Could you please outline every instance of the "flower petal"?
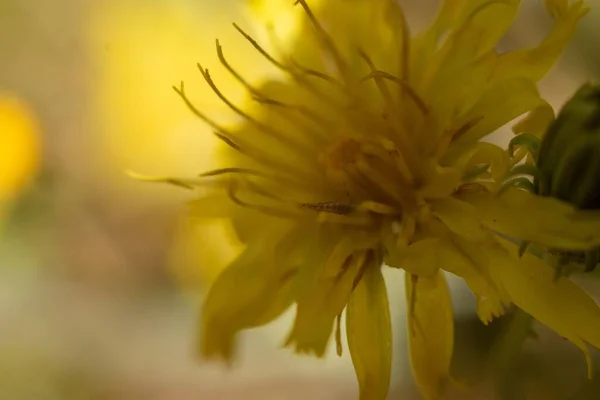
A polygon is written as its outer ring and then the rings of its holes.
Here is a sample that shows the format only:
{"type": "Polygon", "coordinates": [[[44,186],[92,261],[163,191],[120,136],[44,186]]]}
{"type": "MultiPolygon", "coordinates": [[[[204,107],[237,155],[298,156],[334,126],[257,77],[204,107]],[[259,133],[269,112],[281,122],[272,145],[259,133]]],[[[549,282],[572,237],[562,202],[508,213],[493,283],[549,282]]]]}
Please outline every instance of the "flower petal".
{"type": "Polygon", "coordinates": [[[293,328],[286,342],[287,346],[294,346],[297,352],[306,352],[313,353],[319,357],[323,355],[331,334],[334,320],[343,310],[351,293],[356,280],[359,279],[365,268],[372,267],[382,263],[370,248],[376,243],[377,236],[370,236],[361,231],[347,231],[336,240],[330,238],[328,243],[324,237],[329,233],[321,232],[323,240],[317,240],[317,248],[308,260],[299,277],[299,297],[297,301],[297,313],[293,328]]]}
{"type": "Polygon", "coordinates": [[[576,250],[585,250],[600,245],[600,213],[592,211],[577,211],[570,205],[555,198],[537,196],[527,192],[516,189],[509,189],[499,197],[489,194],[474,194],[462,196],[462,198],[478,208],[485,224],[491,229],[508,236],[554,248],[576,250]]]}
{"type": "Polygon", "coordinates": [[[534,109],[524,118],[514,125],[512,129],[515,134],[527,133],[541,138],[545,133],[550,125],[555,120],[554,109],[544,100],[539,106],[534,109]]]}
{"type": "MultiPolygon", "coordinates": [[[[512,22],[520,4],[519,0],[500,1],[478,0],[444,0],[436,18],[429,28],[415,38],[413,53],[413,69],[418,72],[426,69],[432,58],[437,61],[435,69],[447,67],[448,61],[454,64],[458,62],[465,63],[470,63],[479,56],[494,48],[498,41],[504,34],[512,22]],[[438,47],[441,37],[451,31],[448,37],[437,52],[433,54],[438,47]]],[[[450,65],[451,69],[455,69],[458,65],[450,65]]]]}
{"type": "Polygon", "coordinates": [[[350,352],[359,383],[361,400],[367,400],[386,399],[390,383],[392,346],[391,326],[387,293],[384,279],[379,265],[367,269],[350,297],[346,313],[346,327],[348,343],[350,352]]]}
{"type": "Polygon", "coordinates": [[[456,236],[454,236],[454,243],[448,242],[443,242],[439,249],[439,256],[443,261],[442,269],[462,278],[477,299],[477,313],[480,320],[487,325],[495,318],[504,314],[504,309],[510,302],[506,295],[497,288],[488,271],[489,265],[486,258],[478,257],[480,250],[480,243],[470,243],[456,236]]]}
{"type": "Polygon", "coordinates": [[[520,308],[570,341],[586,353],[586,358],[588,362],[588,373],[591,373],[585,342],[589,343],[600,349],[600,307],[584,290],[565,277],[555,280],[555,270],[538,258],[528,253],[524,254],[522,258],[519,257],[517,246],[500,238],[502,248],[494,250],[494,256],[498,263],[494,271],[495,277],[504,287],[513,302],[520,308]]]}
{"type": "Polygon", "coordinates": [[[485,235],[478,209],[470,204],[452,197],[447,197],[449,198],[433,200],[429,202],[433,214],[438,218],[451,230],[457,234],[469,240],[478,240],[485,235]]]}
{"type": "Polygon", "coordinates": [[[483,142],[476,142],[474,143],[452,143],[448,149],[442,160],[443,164],[453,166],[460,169],[464,172],[470,171],[482,164],[488,164],[491,174],[494,179],[499,179],[505,176],[509,169],[509,160],[506,151],[500,147],[491,143],[483,142]]]}
{"type": "Polygon", "coordinates": [[[427,238],[416,241],[408,246],[392,246],[387,248],[387,256],[385,259],[386,264],[395,268],[401,268],[411,274],[419,276],[431,276],[435,275],[440,267],[439,262],[440,260],[436,252],[431,249],[436,249],[440,242],[439,238],[427,238]]]}
{"type": "Polygon", "coordinates": [[[555,25],[552,30],[539,46],[529,49],[508,52],[499,56],[498,63],[494,77],[494,81],[503,81],[508,78],[521,77],[537,82],[551,69],[572,37],[579,21],[588,11],[583,1],[570,2],[566,0],[547,0],[546,5],[549,11],[555,19],[555,25]]]}
{"type": "Polygon", "coordinates": [[[265,324],[276,318],[292,304],[294,297],[294,276],[298,266],[289,254],[295,247],[302,233],[302,229],[292,229],[288,226],[280,225],[258,232],[255,237],[241,253],[220,275],[210,289],[203,308],[200,347],[201,354],[210,358],[216,357],[231,360],[234,354],[235,336],[241,330],[265,324]]]}
{"type": "Polygon", "coordinates": [[[410,274],[406,274],[406,291],[408,307],[408,333],[411,365],[417,386],[426,400],[439,399],[443,396],[447,386],[451,381],[449,369],[452,355],[454,337],[453,314],[449,291],[443,272],[439,271],[434,277],[418,277],[410,274]]]}
{"type": "Polygon", "coordinates": [[[543,101],[540,97],[537,87],[534,81],[528,79],[518,78],[510,78],[498,81],[489,88],[472,108],[462,116],[458,125],[461,126],[469,121],[479,118],[484,117],[481,121],[474,126],[468,131],[456,139],[456,143],[465,143],[476,142],[512,120],[539,106],[543,101]]]}

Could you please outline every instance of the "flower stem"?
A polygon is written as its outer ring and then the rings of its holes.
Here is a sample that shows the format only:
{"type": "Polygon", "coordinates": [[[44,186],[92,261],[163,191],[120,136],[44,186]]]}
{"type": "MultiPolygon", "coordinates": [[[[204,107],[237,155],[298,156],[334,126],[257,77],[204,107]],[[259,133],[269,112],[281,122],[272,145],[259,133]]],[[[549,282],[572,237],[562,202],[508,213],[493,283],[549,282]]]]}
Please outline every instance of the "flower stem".
{"type": "Polygon", "coordinates": [[[494,345],[491,350],[490,358],[496,392],[499,399],[514,400],[525,399],[525,394],[518,390],[518,367],[524,344],[527,339],[531,337],[533,333],[532,329],[533,317],[520,309],[515,309],[505,330],[494,345]]]}

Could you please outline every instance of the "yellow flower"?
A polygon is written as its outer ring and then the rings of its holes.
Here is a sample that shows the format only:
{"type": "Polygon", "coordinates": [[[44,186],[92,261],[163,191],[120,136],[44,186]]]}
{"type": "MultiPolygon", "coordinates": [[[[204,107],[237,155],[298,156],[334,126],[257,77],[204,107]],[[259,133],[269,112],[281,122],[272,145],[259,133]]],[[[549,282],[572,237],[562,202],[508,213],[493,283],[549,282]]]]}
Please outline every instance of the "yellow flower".
{"type": "Polygon", "coordinates": [[[27,106],[15,97],[10,95],[0,95],[0,207],[14,198],[30,180],[38,168],[40,152],[39,135],[39,128],[36,120],[27,106]]]}
{"type": "Polygon", "coordinates": [[[206,69],[199,67],[208,85],[243,122],[233,127],[220,125],[188,99],[182,86],[176,89],[195,114],[209,124],[223,143],[219,169],[204,172],[198,182],[178,182],[198,187],[202,194],[191,206],[195,217],[229,220],[244,248],[212,285],[203,308],[200,348],[203,356],[232,360],[237,332],[271,322],[295,303],[297,316],[286,343],[298,351],[322,356],[335,329],[339,349],[340,317],[345,308],[348,345],[360,385],[360,399],[383,399],[387,394],[390,376],[392,338],[386,286],[381,271],[383,265],[405,270],[410,358],[416,381],[426,399],[441,398],[451,380],[449,370],[453,344],[453,315],[444,270],[463,278],[476,297],[480,319],[486,324],[512,302],[586,351],[585,342],[600,348],[600,310],[582,290],[566,278],[553,283],[553,269],[531,255],[519,258],[516,248],[495,235],[494,231],[550,246],[586,249],[600,243],[600,215],[578,211],[563,202],[512,189],[497,197],[494,192],[511,165],[506,150],[479,140],[517,117],[545,105],[538,92],[537,83],[553,65],[586,10],[581,1],[547,0],[545,4],[556,21],[552,32],[535,48],[499,54],[494,48],[514,19],[521,1],[445,0],[434,23],[421,34],[411,36],[401,7],[393,0],[331,0],[320,2],[298,1],[294,9],[303,19],[291,45],[272,42],[269,52],[248,35],[248,43],[264,56],[265,64],[278,67],[283,77],[255,85],[244,77],[244,65],[231,65],[217,42],[217,51],[223,65],[249,93],[253,101],[242,107],[232,103],[206,69]]]}

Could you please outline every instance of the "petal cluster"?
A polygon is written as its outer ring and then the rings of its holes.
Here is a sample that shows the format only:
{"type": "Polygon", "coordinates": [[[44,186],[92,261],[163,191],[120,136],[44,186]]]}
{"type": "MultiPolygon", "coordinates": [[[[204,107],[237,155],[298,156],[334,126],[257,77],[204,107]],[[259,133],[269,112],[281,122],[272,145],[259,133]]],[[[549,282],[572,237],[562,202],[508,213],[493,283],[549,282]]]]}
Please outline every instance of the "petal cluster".
{"type": "Polygon", "coordinates": [[[286,343],[297,351],[322,356],[333,334],[339,342],[340,316],[345,310],[348,345],[360,385],[361,399],[385,399],[390,379],[392,336],[386,287],[381,270],[384,265],[405,270],[410,357],[416,381],[426,399],[440,398],[452,381],[449,371],[454,337],[452,308],[444,270],[463,278],[476,297],[479,317],[486,324],[513,302],[584,350],[586,342],[600,348],[600,311],[591,298],[569,280],[552,281],[552,268],[530,255],[521,256],[495,232],[550,246],[559,244],[582,249],[600,245],[600,216],[577,211],[566,203],[511,189],[498,196],[497,189],[512,165],[507,150],[480,140],[501,126],[530,111],[535,111],[520,127],[525,130],[536,124],[533,117],[548,107],[537,91],[537,83],[554,64],[587,10],[581,1],[547,0],[546,5],[556,25],[537,47],[498,54],[495,46],[515,18],[521,1],[445,0],[429,29],[412,36],[400,4],[393,0],[333,0],[317,2],[298,0],[295,11],[300,14],[298,33],[282,47],[275,39],[265,48],[236,25],[249,42],[283,77],[258,84],[244,79],[243,66],[229,64],[224,50],[217,41],[217,54],[223,66],[245,87],[251,100],[242,107],[230,101],[204,67],[198,66],[210,89],[243,121],[235,126],[222,126],[191,102],[182,86],[176,89],[191,110],[211,126],[223,143],[219,169],[204,172],[198,181],[173,182],[199,188],[202,196],[192,205],[195,217],[227,219],[244,248],[214,283],[206,299],[202,315],[201,353],[230,360],[235,355],[235,336],[242,330],[266,324],[295,304],[296,318],[286,343]]]}

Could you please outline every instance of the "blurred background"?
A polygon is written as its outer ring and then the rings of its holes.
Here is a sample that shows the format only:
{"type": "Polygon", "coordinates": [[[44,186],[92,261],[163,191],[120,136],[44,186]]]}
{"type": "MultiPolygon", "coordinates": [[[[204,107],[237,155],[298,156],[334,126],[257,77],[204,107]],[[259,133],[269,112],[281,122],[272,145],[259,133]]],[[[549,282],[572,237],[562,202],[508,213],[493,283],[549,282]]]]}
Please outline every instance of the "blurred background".
{"type": "MultiPolygon", "coordinates": [[[[228,119],[226,110],[203,85],[195,64],[200,61],[234,102],[243,94],[218,67],[213,41],[218,36],[232,64],[243,65],[245,76],[258,79],[270,72],[253,68],[254,53],[230,25],[234,22],[260,37],[262,27],[254,25],[242,0],[0,0],[0,268],[0,399],[29,400],[124,399],[354,399],[358,390],[350,358],[332,353],[323,361],[295,355],[280,347],[294,315],[289,313],[274,324],[242,335],[239,360],[230,371],[218,364],[208,364],[195,357],[196,325],[203,289],[235,251],[235,245],[218,238],[222,226],[214,225],[212,235],[200,233],[184,216],[184,205],[192,195],[177,188],[134,181],[125,174],[126,169],[150,175],[191,176],[210,167],[213,144],[209,130],[191,115],[170,87],[184,79],[194,103],[220,118],[228,119]]],[[[583,355],[566,342],[538,326],[539,339],[527,342],[526,351],[500,379],[489,379],[492,340],[505,324],[501,319],[487,330],[476,320],[472,298],[460,282],[453,280],[458,340],[454,363],[456,376],[474,385],[473,392],[455,394],[457,399],[493,399],[500,386],[509,399],[600,399],[600,379],[586,381],[583,355]]],[[[600,1],[586,0],[593,6],[566,55],[542,84],[542,93],[558,108],[582,82],[597,77],[600,70],[600,1]]],[[[396,338],[391,398],[420,399],[411,380],[405,348],[403,274],[387,271],[396,338]]],[[[525,0],[519,18],[501,45],[508,49],[535,44],[552,26],[541,1],[525,0]]],[[[413,29],[418,31],[434,16],[437,0],[401,0],[413,29]]],[[[600,293],[595,275],[587,275],[584,284],[594,293],[600,293]]],[[[285,18],[277,28],[284,36],[294,24],[285,18]]],[[[511,131],[504,129],[493,140],[506,141],[511,131]]]]}

